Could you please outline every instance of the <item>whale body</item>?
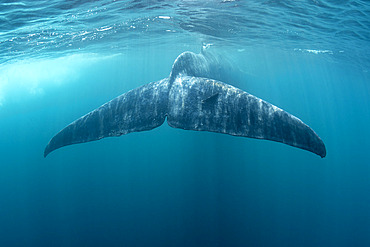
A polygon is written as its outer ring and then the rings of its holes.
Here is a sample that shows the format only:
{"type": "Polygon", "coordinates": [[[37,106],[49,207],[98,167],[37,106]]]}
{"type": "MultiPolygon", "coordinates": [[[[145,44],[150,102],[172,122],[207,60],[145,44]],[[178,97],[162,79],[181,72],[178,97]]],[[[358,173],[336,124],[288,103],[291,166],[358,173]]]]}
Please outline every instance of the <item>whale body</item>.
{"type": "Polygon", "coordinates": [[[184,52],[177,57],[174,63],[169,77],[164,79],[141,86],[117,97],[71,123],[54,136],[47,145],[44,152],[44,158],[51,152],[61,147],[73,144],[95,141],[106,137],[119,136],[134,132],[147,131],[162,125],[166,119],[169,126],[186,130],[207,131],[245,137],[275,141],[312,152],[323,158],[327,155],[325,145],[318,135],[307,125],[298,118],[267,102],[240,89],[220,81],[221,77],[221,67],[218,61],[211,56],[189,52],[184,52]]]}

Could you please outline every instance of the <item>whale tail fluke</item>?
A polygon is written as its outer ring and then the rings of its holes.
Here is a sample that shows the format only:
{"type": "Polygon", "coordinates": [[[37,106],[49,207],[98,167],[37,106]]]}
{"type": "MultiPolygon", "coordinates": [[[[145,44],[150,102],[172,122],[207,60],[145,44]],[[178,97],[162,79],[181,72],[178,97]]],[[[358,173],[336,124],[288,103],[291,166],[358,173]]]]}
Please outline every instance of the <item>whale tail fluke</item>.
{"type": "Polygon", "coordinates": [[[322,157],[326,157],[326,152],[325,145],[316,133],[308,126],[299,119],[275,106],[252,95],[225,83],[205,78],[187,77],[177,78],[173,85],[169,95],[169,110],[167,119],[168,123],[171,127],[179,128],[188,130],[207,131],[227,134],[238,136],[275,141],[310,151],[322,157]],[[187,92],[180,95],[175,92],[187,92]]]}
{"type": "Polygon", "coordinates": [[[167,119],[168,124],[172,127],[190,130],[215,132],[237,136],[275,141],[312,152],[322,157],[326,157],[326,149],[322,140],[311,128],[296,117],[269,103],[231,85],[218,81],[224,77],[217,57],[203,54],[195,54],[191,52],[184,52],[178,56],[174,63],[169,77],[159,81],[150,83],[130,91],[110,101],[93,111],[71,123],[52,138],[46,147],[44,153],[44,157],[54,150],[64,146],[98,140],[106,137],[119,136],[133,132],[150,130],[159,126],[167,119]]]}
{"type": "Polygon", "coordinates": [[[167,122],[172,127],[190,130],[215,132],[237,136],[269,140],[283,143],[292,146],[310,151],[322,157],[326,156],[325,145],[316,133],[298,118],[267,102],[225,83],[210,79],[197,77],[179,76],[173,83],[169,91],[168,86],[168,79],[154,82],[132,90],[116,98],[73,122],[62,130],[51,139],[44,152],[44,157],[54,150],[64,146],[98,140],[106,137],[119,136],[133,132],[150,130],[163,124],[167,115],[167,122]]]}
{"type": "Polygon", "coordinates": [[[163,124],[167,110],[168,78],[160,81],[151,83],[132,90],[112,100],[73,122],[63,129],[50,140],[44,151],[44,157],[54,150],[68,145],[93,141],[112,136],[119,136],[133,132],[150,130],[163,124]]]}

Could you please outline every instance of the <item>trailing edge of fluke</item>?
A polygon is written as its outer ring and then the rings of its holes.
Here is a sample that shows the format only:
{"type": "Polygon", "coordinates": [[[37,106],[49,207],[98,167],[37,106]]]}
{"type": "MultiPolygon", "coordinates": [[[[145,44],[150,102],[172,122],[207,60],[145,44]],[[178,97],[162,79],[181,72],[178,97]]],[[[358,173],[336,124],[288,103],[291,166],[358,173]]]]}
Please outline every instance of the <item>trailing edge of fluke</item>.
{"type": "Polygon", "coordinates": [[[326,149],[322,140],[311,128],[296,117],[273,105],[235,87],[219,81],[222,77],[222,67],[215,56],[203,53],[197,54],[190,52],[184,52],[178,56],[174,63],[169,77],[156,82],[149,83],[121,95],[73,122],[63,129],[53,137],[45,148],[44,157],[53,151],[64,146],[98,140],[106,137],[119,136],[133,132],[150,130],[163,124],[166,118],[168,123],[172,127],[188,130],[207,131],[245,137],[275,141],[312,152],[322,157],[326,157],[326,149]]]}

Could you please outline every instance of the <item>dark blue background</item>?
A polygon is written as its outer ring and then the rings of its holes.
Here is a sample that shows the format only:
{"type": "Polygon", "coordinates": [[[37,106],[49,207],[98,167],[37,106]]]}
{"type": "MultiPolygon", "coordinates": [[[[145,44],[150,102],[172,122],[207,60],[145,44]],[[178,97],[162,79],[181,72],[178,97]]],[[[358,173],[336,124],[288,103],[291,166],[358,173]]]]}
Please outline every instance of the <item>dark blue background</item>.
{"type": "Polygon", "coordinates": [[[339,1],[158,1],[154,0],[134,1],[25,1],[20,2],[2,1],[0,5],[0,246],[275,246],[335,246],[370,246],[370,175],[369,156],[370,144],[369,5],[366,1],[357,0],[339,1]],[[43,158],[43,151],[50,138],[69,123],[111,99],[133,88],[168,76],[174,59],[183,51],[199,52],[202,46],[209,44],[210,50],[222,55],[238,72],[230,79],[230,83],[285,110],[301,119],[316,131],[326,144],[328,156],[323,159],[309,152],[278,143],[204,132],[187,131],[171,128],[166,124],[154,130],[62,148],[43,158]]]}

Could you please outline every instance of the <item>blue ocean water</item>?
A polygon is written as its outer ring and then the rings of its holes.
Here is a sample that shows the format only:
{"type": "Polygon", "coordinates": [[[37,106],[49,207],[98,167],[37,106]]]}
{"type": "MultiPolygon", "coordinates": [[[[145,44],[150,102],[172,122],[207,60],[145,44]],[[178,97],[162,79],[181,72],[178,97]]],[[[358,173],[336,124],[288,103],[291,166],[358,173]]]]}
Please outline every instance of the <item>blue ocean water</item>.
{"type": "Polygon", "coordinates": [[[370,2],[363,0],[315,0],[293,1],[266,0],[260,1],[204,0],[58,1],[0,1],[0,246],[370,246],[370,129],[370,2]],[[135,87],[167,77],[175,58],[183,51],[201,52],[202,47],[223,57],[233,68],[232,84],[277,106],[300,118],[319,134],[327,147],[327,156],[323,159],[309,152],[278,143],[205,132],[188,131],[172,128],[165,124],[153,130],[61,148],[43,159],[43,151],[50,138],[69,123],[113,98],[135,87]]]}

